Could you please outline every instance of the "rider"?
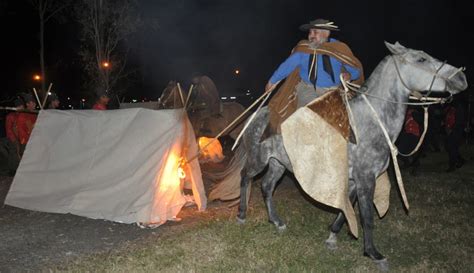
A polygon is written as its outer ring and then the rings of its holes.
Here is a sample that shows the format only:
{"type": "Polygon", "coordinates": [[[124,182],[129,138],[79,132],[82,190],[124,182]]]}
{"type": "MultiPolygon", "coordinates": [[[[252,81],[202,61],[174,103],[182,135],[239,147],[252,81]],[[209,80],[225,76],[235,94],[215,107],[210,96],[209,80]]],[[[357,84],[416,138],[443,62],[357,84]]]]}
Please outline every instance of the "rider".
{"type": "Polygon", "coordinates": [[[273,74],[269,80],[265,88],[267,91],[274,87],[282,80],[286,78],[285,84],[280,89],[277,95],[273,97],[269,105],[271,118],[272,127],[278,126],[281,122],[299,107],[303,106],[330,90],[337,89],[341,82],[339,76],[341,75],[346,80],[356,80],[363,81],[363,72],[361,63],[352,53],[349,47],[345,44],[333,38],[329,38],[331,31],[339,31],[339,29],[334,23],[324,19],[317,19],[299,27],[303,31],[308,31],[308,40],[303,40],[298,43],[296,47],[292,50],[292,54],[283,62],[273,74]],[[292,98],[296,94],[296,100],[292,98]]]}

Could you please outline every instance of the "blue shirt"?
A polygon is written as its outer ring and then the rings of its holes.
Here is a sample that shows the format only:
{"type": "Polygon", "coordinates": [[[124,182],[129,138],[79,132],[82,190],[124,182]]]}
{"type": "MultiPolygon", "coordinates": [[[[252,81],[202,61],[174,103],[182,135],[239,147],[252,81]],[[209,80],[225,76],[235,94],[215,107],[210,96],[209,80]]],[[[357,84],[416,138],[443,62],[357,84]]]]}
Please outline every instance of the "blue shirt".
{"type": "MultiPolygon", "coordinates": [[[[300,76],[303,81],[307,83],[311,83],[308,76],[309,71],[310,54],[299,52],[295,52],[286,59],[273,74],[269,80],[271,83],[275,83],[285,78],[297,68],[300,68],[300,76]]],[[[331,76],[323,68],[323,61],[322,55],[317,54],[317,72],[316,87],[322,87],[320,88],[336,86],[341,84],[339,76],[340,75],[342,66],[351,74],[351,80],[359,79],[360,73],[355,67],[344,64],[335,58],[330,56],[329,58],[334,74],[334,82],[331,76]]],[[[337,40],[330,38],[331,42],[337,40]]]]}

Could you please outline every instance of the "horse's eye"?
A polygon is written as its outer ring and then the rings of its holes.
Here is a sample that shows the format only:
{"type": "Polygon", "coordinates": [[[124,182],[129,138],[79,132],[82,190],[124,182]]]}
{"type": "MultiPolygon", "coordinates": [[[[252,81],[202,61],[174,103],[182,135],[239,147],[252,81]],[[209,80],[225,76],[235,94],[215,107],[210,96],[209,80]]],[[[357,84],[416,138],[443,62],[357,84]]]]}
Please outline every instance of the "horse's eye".
{"type": "Polygon", "coordinates": [[[426,61],[426,59],[422,57],[420,57],[417,61],[417,62],[422,63],[426,61]]]}

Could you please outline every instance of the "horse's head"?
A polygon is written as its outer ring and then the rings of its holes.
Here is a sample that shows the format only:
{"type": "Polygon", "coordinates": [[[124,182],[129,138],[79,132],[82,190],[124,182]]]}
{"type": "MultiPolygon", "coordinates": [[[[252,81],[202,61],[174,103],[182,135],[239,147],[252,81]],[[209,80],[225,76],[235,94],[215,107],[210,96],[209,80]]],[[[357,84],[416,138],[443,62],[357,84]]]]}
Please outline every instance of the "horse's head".
{"type": "Polygon", "coordinates": [[[423,51],[410,49],[405,47],[399,43],[392,44],[384,42],[392,54],[392,58],[395,64],[398,76],[404,86],[411,91],[416,91],[449,92],[455,94],[467,89],[467,82],[465,74],[463,72],[464,68],[457,68],[445,62],[440,61],[424,52],[423,51]]]}

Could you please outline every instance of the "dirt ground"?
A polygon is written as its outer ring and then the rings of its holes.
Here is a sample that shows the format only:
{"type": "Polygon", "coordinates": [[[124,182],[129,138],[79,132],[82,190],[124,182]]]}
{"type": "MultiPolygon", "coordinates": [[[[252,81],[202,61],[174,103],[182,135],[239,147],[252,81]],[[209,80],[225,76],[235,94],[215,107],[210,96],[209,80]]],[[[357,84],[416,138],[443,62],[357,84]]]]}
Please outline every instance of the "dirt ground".
{"type": "MultiPolygon", "coordinates": [[[[181,222],[169,222],[155,229],[144,229],[132,224],[123,224],[102,220],[95,220],[69,214],[60,214],[31,211],[3,205],[5,197],[12,181],[13,177],[0,177],[0,237],[0,272],[38,271],[47,266],[62,263],[95,253],[106,253],[121,246],[143,240],[150,236],[158,236],[183,229],[199,220],[200,214],[195,207],[184,208],[178,217],[184,218],[181,222]]],[[[432,153],[423,159],[418,175],[422,176],[424,171],[434,172],[444,172],[447,166],[445,153],[432,153]]],[[[473,161],[472,150],[465,156],[468,161],[463,168],[456,170],[455,175],[459,176],[464,175],[469,176],[473,175],[471,167],[473,161]]],[[[209,205],[209,210],[228,210],[225,204],[214,203],[209,205]]],[[[409,175],[405,171],[404,175],[409,175]]]]}

